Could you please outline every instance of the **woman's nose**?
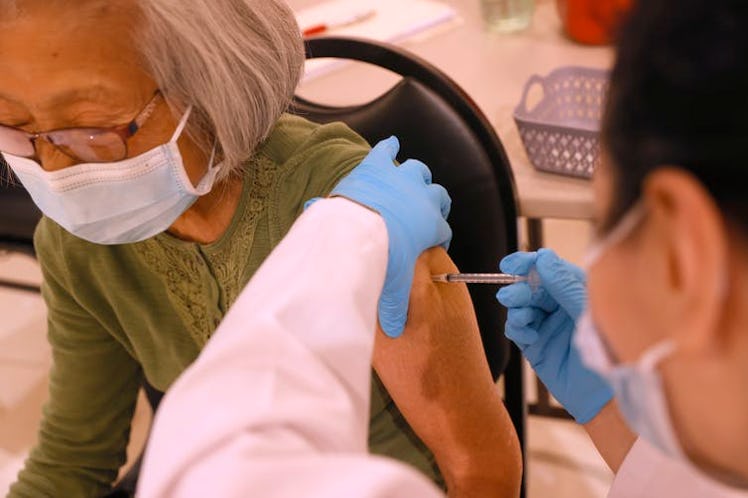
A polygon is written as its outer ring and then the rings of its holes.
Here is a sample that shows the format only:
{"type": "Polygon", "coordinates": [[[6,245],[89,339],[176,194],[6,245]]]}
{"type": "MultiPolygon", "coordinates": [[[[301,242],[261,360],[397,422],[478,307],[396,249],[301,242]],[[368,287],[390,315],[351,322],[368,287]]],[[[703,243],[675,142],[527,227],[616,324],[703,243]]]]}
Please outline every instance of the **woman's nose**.
{"type": "Polygon", "coordinates": [[[39,137],[34,142],[36,153],[36,158],[45,171],[56,171],[75,165],[78,161],[65,154],[43,137],[39,137]]]}

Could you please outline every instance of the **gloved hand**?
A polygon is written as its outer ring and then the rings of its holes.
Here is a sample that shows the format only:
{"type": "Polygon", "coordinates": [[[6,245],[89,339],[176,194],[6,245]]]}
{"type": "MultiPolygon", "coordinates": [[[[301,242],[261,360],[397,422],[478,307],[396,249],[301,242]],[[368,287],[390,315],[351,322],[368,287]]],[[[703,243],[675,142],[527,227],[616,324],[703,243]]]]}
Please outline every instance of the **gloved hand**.
{"type": "Polygon", "coordinates": [[[402,335],[407,318],[410,292],[417,258],[427,249],[440,245],[447,248],[452,236],[451,230],[446,220],[451,207],[451,200],[447,192],[442,186],[432,183],[432,175],[427,166],[419,161],[409,160],[398,167],[394,162],[400,146],[395,136],[378,143],[358,166],[333,189],[331,196],[342,196],[377,211],[383,218],[387,228],[389,244],[386,279],[379,303],[379,322],[384,332],[392,338],[402,335]]]}
{"type": "Polygon", "coordinates": [[[541,287],[533,291],[527,283],[518,283],[502,288],[497,295],[498,301],[509,309],[505,332],[506,336],[516,344],[532,366],[538,376],[552,394],[579,423],[586,423],[596,416],[599,412],[613,397],[613,390],[602,378],[585,367],[572,341],[577,321],[587,305],[586,277],[583,270],[561,259],[552,250],[542,249],[536,253],[514,253],[504,258],[500,264],[501,272],[525,275],[534,267],[538,273],[541,287]]]}

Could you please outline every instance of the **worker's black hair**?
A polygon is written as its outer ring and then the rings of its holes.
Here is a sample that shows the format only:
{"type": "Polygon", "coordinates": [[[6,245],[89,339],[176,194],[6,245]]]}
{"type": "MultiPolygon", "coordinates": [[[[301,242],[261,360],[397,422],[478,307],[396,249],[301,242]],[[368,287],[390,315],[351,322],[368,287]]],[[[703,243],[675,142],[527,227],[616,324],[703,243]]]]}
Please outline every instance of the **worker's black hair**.
{"type": "Polygon", "coordinates": [[[610,228],[641,195],[642,182],[649,173],[661,166],[679,166],[693,173],[713,195],[726,217],[748,231],[748,0],[639,0],[619,32],[617,50],[603,126],[603,140],[610,158],[616,184],[611,211],[605,225],[610,228]]]}

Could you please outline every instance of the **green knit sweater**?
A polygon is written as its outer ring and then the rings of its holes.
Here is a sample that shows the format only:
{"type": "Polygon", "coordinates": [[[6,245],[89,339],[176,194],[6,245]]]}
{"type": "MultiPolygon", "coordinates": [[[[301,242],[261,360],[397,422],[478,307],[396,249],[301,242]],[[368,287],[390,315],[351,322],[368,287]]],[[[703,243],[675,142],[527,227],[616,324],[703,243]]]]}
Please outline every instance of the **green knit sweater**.
{"type": "MultiPolygon", "coordinates": [[[[368,153],[369,145],[341,123],[321,126],[293,116],[284,116],[251,161],[245,165],[242,197],[229,228],[218,241],[208,244],[187,243],[164,233],[139,243],[111,246],[96,245],[74,237],[45,216],[36,230],[35,242],[44,277],[43,293],[48,309],[48,336],[53,352],[49,400],[45,407],[38,441],[9,497],[95,497],[107,491],[123,463],[136,396],[144,378],[163,392],[194,361],[246,283],[293,223],[307,199],[324,195],[368,153]]],[[[408,462],[438,481],[433,457],[409,428],[379,380],[373,376],[370,443],[371,451],[408,462]]],[[[122,199],[112,202],[127,202],[125,191],[122,199]]]]}

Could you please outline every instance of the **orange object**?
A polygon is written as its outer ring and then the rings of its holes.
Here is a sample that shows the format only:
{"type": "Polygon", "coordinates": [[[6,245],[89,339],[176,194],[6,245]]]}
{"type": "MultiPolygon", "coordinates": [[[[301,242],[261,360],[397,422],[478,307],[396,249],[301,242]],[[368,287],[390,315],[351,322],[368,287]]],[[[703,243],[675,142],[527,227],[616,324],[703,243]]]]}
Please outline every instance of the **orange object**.
{"type": "Polygon", "coordinates": [[[558,9],[567,35],[574,40],[585,44],[598,45],[612,43],[621,21],[632,5],[633,0],[557,0],[558,9]]]}
{"type": "Polygon", "coordinates": [[[307,28],[302,31],[302,36],[307,37],[321,34],[326,32],[330,28],[325,24],[317,24],[319,25],[312,26],[307,28]]]}
{"type": "Polygon", "coordinates": [[[333,29],[346,27],[366,21],[375,16],[377,11],[374,9],[369,8],[367,9],[358,11],[330,21],[321,23],[302,29],[302,37],[309,37],[319,35],[333,29]]]}

